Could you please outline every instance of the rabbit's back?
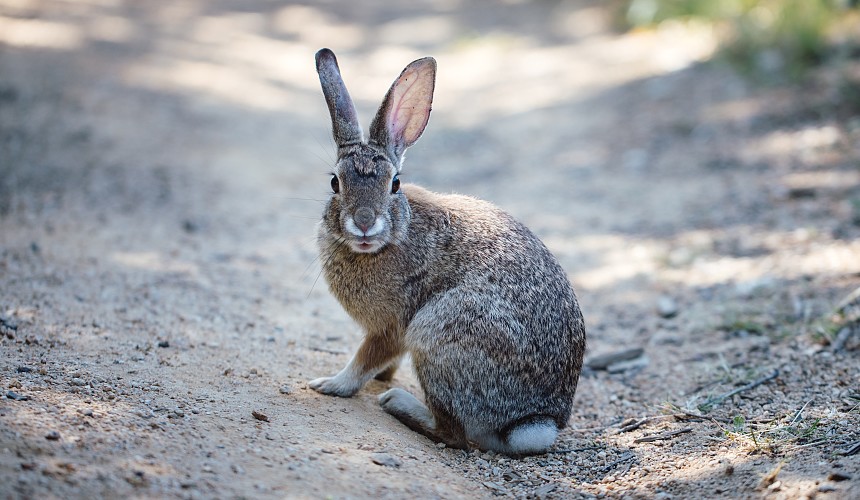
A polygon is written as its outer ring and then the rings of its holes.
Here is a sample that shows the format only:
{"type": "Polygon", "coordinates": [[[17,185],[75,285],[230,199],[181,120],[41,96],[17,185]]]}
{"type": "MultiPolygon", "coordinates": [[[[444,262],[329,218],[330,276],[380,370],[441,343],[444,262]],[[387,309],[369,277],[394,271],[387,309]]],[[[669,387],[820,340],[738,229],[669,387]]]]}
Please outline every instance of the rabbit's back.
{"type": "Polygon", "coordinates": [[[428,398],[434,399],[465,425],[472,421],[499,430],[529,416],[549,416],[562,428],[568,419],[585,348],[585,329],[577,300],[562,268],[540,240],[514,218],[489,203],[456,195],[435,195],[422,190],[410,199],[414,214],[412,224],[416,232],[438,225],[439,211],[445,214],[447,239],[432,237],[437,241],[445,241],[434,258],[459,278],[448,287],[429,296],[410,321],[405,340],[428,398]]]}

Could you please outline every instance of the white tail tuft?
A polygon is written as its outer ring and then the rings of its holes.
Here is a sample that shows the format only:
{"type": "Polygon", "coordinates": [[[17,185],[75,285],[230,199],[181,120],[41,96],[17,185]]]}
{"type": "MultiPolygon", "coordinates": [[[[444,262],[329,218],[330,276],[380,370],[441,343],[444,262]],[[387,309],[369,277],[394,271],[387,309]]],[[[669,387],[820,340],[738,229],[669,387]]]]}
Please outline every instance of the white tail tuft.
{"type": "Polygon", "coordinates": [[[546,421],[533,422],[515,427],[508,435],[507,443],[509,448],[509,453],[516,454],[535,454],[544,452],[553,444],[558,434],[558,429],[556,425],[553,421],[548,420],[546,421]]]}

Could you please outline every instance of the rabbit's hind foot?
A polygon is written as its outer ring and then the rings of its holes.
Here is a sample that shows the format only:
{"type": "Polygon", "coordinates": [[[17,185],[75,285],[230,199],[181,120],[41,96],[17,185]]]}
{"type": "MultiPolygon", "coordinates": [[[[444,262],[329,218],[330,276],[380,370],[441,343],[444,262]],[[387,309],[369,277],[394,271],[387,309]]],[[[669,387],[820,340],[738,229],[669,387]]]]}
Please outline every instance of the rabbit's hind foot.
{"type": "Polygon", "coordinates": [[[399,420],[405,425],[411,429],[424,435],[431,436],[435,428],[435,421],[432,414],[428,408],[410,393],[400,388],[392,388],[379,396],[379,400],[380,404],[385,411],[399,420]]]}

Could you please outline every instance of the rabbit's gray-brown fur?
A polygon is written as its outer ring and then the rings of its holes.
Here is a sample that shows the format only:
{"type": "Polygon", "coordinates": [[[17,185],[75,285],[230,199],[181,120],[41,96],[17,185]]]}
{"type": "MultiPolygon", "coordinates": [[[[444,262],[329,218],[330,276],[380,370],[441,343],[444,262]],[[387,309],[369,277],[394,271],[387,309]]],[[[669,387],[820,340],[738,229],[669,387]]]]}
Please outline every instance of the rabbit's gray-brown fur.
{"type": "Polygon", "coordinates": [[[365,339],[350,363],[337,375],[313,380],[308,385],[323,394],[353,396],[370,378],[390,379],[404,353],[410,353],[427,405],[402,389],[392,389],[379,396],[383,408],[414,430],[455,448],[472,446],[513,454],[541,453],[549,447],[568,420],[585,350],[585,329],[578,303],[565,273],[546,247],[524,226],[494,205],[467,196],[435,194],[412,184],[400,186],[397,178],[405,150],[421,136],[430,114],[436,65],[430,57],[410,63],[392,86],[372,124],[369,140],[365,141],[333,53],[325,48],[316,53],[317,68],[332,120],[338,157],[332,181],[333,192],[317,232],[324,274],[332,293],[365,331],[365,339]]]}

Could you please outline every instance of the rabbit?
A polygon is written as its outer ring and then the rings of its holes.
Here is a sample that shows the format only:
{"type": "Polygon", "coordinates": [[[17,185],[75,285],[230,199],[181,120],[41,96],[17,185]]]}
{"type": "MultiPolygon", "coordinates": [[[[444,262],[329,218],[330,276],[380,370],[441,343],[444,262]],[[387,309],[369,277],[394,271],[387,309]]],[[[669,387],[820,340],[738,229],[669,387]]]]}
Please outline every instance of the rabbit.
{"type": "Polygon", "coordinates": [[[333,52],[323,48],[315,55],[316,66],[331,119],[338,156],[331,179],[332,193],[318,227],[317,239],[324,276],[333,295],[366,333],[354,357],[337,375],[311,380],[307,386],[323,394],[351,397],[373,378],[390,381],[405,353],[410,353],[425,398],[423,403],[404,389],[393,388],[378,396],[383,409],[413,430],[452,448],[489,450],[514,456],[543,453],[552,445],[569,418],[587,341],[583,317],[569,279],[555,258],[528,228],[491,203],[456,194],[438,194],[398,180],[405,152],[422,134],[429,120],[435,83],[436,61],[428,56],[408,64],[388,91],[370,127],[369,139],[365,139],[333,52]]]}

